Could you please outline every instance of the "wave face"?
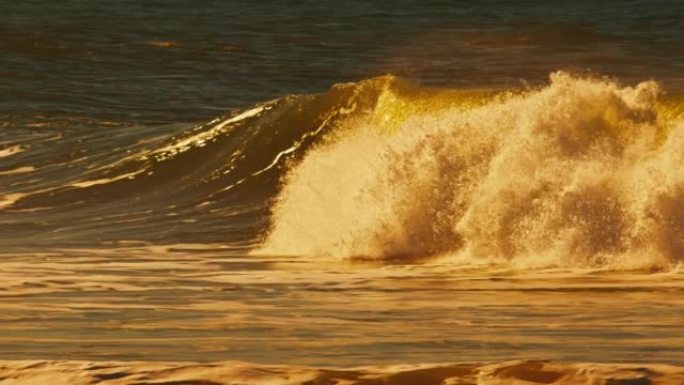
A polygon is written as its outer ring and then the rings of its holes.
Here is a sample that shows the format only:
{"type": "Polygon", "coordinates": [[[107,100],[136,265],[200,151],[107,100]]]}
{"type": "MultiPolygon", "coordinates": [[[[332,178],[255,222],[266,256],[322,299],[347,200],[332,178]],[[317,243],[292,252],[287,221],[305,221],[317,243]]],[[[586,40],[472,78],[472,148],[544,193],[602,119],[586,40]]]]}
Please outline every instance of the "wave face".
{"type": "Polygon", "coordinates": [[[331,132],[287,172],[272,212],[272,227],[258,253],[315,256],[358,257],[385,260],[415,261],[438,256],[459,263],[510,262],[523,265],[546,266],[606,265],[622,268],[676,265],[684,260],[684,133],[680,102],[662,99],[660,86],[651,80],[627,88],[612,80],[578,77],[560,72],[551,74],[549,86],[533,90],[495,94],[421,90],[410,87],[393,78],[384,78],[375,106],[367,113],[354,115],[331,132]]]}
{"type": "Polygon", "coordinates": [[[4,235],[0,240],[4,248],[93,246],[132,241],[167,244],[176,243],[224,243],[228,247],[243,250],[253,246],[268,226],[269,204],[278,191],[278,182],[287,159],[298,156],[349,115],[366,113],[375,104],[377,80],[354,84],[340,84],[321,95],[292,95],[233,112],[171,137],[168,131],[178,131],[182,126],[118,126],[116,122],[40,117],[8,123],[0,135],[0,230],[4,235]]]}

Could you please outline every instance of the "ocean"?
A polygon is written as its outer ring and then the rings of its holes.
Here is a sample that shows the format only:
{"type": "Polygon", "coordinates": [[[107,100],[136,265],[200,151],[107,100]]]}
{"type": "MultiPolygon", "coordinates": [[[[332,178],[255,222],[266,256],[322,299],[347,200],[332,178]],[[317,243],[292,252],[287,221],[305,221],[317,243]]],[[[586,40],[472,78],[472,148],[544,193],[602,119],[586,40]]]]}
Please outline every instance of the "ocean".
{"type": "Polygon", "coordinates": [[[219,384],[224,383],[357,384],[684,384],[684,68],[684,1],[591,1],[371,2],[292,1],[272,2],[128,0],[113,2],[74,0],[65,2],[4,2],[0,23],[0,295],[0,382],[111,383],[219,384]]]}

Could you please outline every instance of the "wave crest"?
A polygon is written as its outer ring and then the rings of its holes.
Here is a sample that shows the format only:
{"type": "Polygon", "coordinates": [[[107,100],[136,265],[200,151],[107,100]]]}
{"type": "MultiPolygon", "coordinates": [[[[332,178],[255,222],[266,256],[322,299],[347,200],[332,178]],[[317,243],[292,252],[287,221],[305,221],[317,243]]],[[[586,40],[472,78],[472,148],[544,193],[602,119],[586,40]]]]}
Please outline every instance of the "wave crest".
{"type": "Polygon", "coordinates": [[[412,260],[441,256],[463,263],[510,261],[517,264],[550,265],[607,265],[625,267],[675,264],[684,260],[684,171],[680,166],[684,160],[684,124],[680,116],[659,101],[661,91],[657,83],[650,81],[626,88],[611,80],[578,77],[562,72],[552,73],[550,84],[542,89],[498,94],[410,90],[396,81],[384,87],[373,110],[344,122],[289,170],[283,179],[281,192],[272,210],[273,226],[258,253],[412,260]]]}

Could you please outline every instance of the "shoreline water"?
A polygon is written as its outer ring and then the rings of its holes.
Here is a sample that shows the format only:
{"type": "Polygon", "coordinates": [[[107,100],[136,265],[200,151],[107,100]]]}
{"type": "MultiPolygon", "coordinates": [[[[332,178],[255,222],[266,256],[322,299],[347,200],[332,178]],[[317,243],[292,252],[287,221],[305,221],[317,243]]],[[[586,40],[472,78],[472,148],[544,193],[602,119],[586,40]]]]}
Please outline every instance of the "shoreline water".
{"type": "Polygon", "coordinates": [[[183,362],[139,362],[35,361],[12,361],[2,360],[0,364],[0,384],[24,384],[79,385],[99,384],[104,385],[238,385],[330,385],[334,384],[359,385],[528,385],[536,384],[557,385],[632,385],[637,384],[660,385],[681,385],[684,381],[684,366],[631,364],[567,363],[544,361],[509,361],[497,363],[454,363],[355,367],[346,369],[274,365],[258,365],[242,362],[187,363],[183,362]]]}
{"type": "Polygon", "coordinates": [[[212,250],[203,245],[175,245],[96,250],[55,250],[41,254],[3,254],[0,269],[0,346],[5,359],[62,359],[96,361],[219,361],[227,359],[270,364],[349,367],[361,365],[414,364],[439,361],[497,361],[540,358],[566,361],[664,363],[684,366],[684,340],[681,335],[681,310],[684,305],[684,275],[681,270],[654,272],[559,267],[538,269],[502,265],[462,266],[436,261],[410,265],[348,262],[319,258],[249,256],[216,246],[212,250]]]}

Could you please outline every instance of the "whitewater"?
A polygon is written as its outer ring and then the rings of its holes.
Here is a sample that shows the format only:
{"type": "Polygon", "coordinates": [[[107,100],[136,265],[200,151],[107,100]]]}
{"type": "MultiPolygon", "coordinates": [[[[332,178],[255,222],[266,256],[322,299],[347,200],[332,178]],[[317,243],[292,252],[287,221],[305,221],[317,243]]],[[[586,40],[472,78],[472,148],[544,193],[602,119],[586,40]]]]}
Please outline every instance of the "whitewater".
{"type": "Polygon", "coordinates": [[[401,89],[400,81],[392,78],[371,80],[383,84],[373,111],[352,117],[326,136],[287,172],[273,211],[273,227],[259,252],[269,254],[371,258],[392,261],[420,260],[435,256],[456,263],[510,262],[523,266],[582,266],[609,265],[617,268],[674,267],[684,259],[684,200],[681,170],[684,123],[676,108],[658,102],[661,90],[655,82],[642,82],[630,88],[602,78],[579,78],[561,72],[552,74],[550,84],[543,88],[503,93],[488,97],[453,95],[443,91],[421,99],[401,89]]]}

